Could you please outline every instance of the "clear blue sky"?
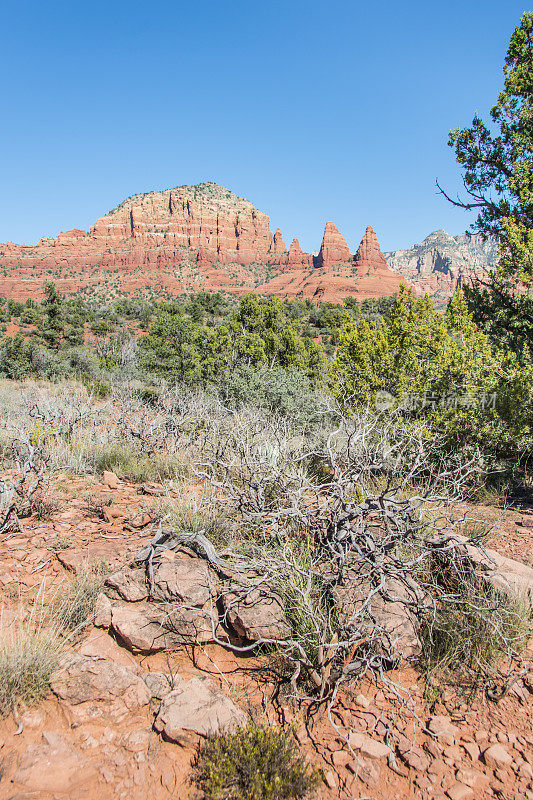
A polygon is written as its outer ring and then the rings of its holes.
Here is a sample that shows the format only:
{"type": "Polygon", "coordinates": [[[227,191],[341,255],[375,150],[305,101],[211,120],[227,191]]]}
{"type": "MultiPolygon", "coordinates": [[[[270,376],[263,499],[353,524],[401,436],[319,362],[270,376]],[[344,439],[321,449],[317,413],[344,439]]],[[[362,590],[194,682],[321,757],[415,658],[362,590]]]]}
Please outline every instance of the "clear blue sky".
{"type": "Polygon", "coordinates": [[[232,1],[124,0],[81,2],[6,0],[1,8],[0,240],[28,243],[73,227],[86,228],[129,194],[210,180],[223,184],[270,215],[272,228],[281,227],[286,243],[297,235],[304,249],[318,249],[325,221],[333,220],[354,248],[368,223],[375,227],[384,250],[409,246],[438,227],[459,234],[469,225],[469,218],[435,193],[435,176],[452,192],[460,187],[460,172],[446,143],[449,128],[468,124],[476,108],[485,117],[502,85],[502,66],[510,36],[528,6],[514,0],[381,1],[335,0],[232,1]]]}

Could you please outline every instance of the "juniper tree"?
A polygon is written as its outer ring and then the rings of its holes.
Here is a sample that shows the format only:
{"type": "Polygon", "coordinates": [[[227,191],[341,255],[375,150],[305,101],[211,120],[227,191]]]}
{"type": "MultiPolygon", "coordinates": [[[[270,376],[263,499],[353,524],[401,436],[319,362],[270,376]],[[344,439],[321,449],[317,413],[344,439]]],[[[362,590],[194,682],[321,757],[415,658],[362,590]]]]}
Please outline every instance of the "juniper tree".
{"type": "Polygon", "coordinates": [[[438,186],[450,202],[467,210],[478,210],[478,216],[472,227],[473,231],[498,237],[500,244],[501,259],[498,271],[487,283],[476,282],[465,291],[478,322],[497,340],[503,338],[519,353],[525,344],[533,340],[533,217],[533,12],[526,12],[511,37],[503,71],[504,87],[490,113],[491,123],[488,127],[476,113],[470,127],[451,131],[448,144],[455,150],[456,159],[463,169],[463,180],[468,197],[464,199],[452,199],[438,186]],[[515,292],[518,284],[521,292],[515,292]]]}

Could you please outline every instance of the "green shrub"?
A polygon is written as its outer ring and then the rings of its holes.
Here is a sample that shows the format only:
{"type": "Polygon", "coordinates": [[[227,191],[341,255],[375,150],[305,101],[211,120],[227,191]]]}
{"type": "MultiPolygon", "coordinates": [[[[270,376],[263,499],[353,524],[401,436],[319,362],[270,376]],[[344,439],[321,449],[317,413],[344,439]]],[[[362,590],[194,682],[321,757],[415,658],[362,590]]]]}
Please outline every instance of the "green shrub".
{"type": "Polygon", "coordinates": [[[159,400],[160,396],[160,390],[154,387],[145,387],[139,391],[139,396],[143,403],[148,405],[155,406],[159,400]]]}
{"type": "Polygon", "coordinates": [[[235,370],[228,378],[221,383],[220,390],[222,399],[231,406],[238,408],[247,405],[252,405],[290,417],[298,424],[310,424],[316,422],[319,417],[320,398],[311,381],[305,374],[296,370],[277,367],[270,369],[255,369],[249,366],[243,365],[235,370]]]}
{"type": "Polygon", "coordinates": [[[433,429],[446,436],[446,448],[451,451],[479,447],[493,465],[494,458],[515,460],[533,449],[533,426],[531,397],[533,392],[533,361],[527,352],[520,362],[514,353],[500,351],[492,347],[488,337],[476,327],[462,294],[458,292],[451,300],[445,314],[439,313],[429,298],[416,299],[411,289],[403,287],[391,305],[389,320],[376,323],[362,320],[346,324],[342,329],[337,357],[332,367],[332,390],[344,404],[353,407],[369,405],[388,410],[398,408],[407,419],[424,419],[433,429]]]}
{"type": "Polygon", "coordinates": [[[104,399],[110,396],[111,392],[111,385],[109,381],[102,379],[92,377],[89,375],[82,375],[81,380],[82,383],[90,394],[99,399],[104,399]]]}
{"type": "Polygon", "coordinates": [[[275,729],[267,725],[252,723],[234,733],[221,733],[208,742],[199,755],[196,766],[196,779],[207,800],[294,800],[305,797],[316,787],[318,780],[317,772],[307,764],[290,732],[275,729]]]}

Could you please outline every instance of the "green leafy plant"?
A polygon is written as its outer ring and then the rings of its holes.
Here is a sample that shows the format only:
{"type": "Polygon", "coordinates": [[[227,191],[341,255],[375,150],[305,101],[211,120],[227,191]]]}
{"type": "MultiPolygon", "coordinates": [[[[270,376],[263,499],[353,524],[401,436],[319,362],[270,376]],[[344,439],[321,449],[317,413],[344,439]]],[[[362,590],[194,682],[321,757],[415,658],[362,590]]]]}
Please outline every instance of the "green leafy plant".
{"type": "Polygon", "coordinates": [[[235,732],[220,733],[209,741],[200,753],[196,765],[196,779],[207,800],[295,800],[308,796],[318,784],[318,773],[305,761],[291,732],[275,729],[267,725],[253,723],[235,732]]]}

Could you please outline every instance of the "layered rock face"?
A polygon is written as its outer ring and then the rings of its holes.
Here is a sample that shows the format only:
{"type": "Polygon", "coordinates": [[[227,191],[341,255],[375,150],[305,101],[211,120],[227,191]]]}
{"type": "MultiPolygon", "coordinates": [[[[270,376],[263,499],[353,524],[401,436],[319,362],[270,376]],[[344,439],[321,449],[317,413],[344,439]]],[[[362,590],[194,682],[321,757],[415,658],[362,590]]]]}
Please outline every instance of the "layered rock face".
{"type": "Polygon", "coordinates": [[[405,277],[414,286],[416,291],[422,294],[426,292],[437,299],[447,299],[459,288],[473,277],[485,277],[497,267],[499,259],[497,239],[493,238],[485,240],[478,234],[471,235],[467,234],[454,237],[442,229],[433,232],[420,243],[407,250],[399,250],[385,253],[388,266],[405,277]]]}
{"type": "MultiPolygon", "coordinates": [[[[255,208],[250,202],[239,197],[225,188],[212,183],[206,183],[195,186],[183,186],[161,192],[151,192],[130,197],[113,210],[95,222],[89,233],[77,230],[62,233],[54,239],[42,238],[34,249],[46,259],[66,258],[75,265],[81,260],[87,263],[100,263],[107,266],[154,266],[187,258],[193,261],[248,264],[255,261],[267,261],[270,253],[277,254],[280,244],[285,249],[280,233],[272,252],[273,239],[269,225],[269,217],[255,208]]],[[[23,258],[28,254],[20,252],[19,257],[23,258]]]]}
{"type": "Polygon", "coordinates": [[[327,269],[335,265],[343,264],[350,261],[352,257],[345,239],[336,227],[334,223],[330,221],[326,224],[323,238],[321,246],[316,262],[316,266],[321,269],[327,269]]]}
{"type": "Polygon", "coordinates": [[[294,238],[291,244],[288,255],[287,266],[290,269],[310,269],[313,265],[313,260],[311,255],[302,251],[298,239],[294,238]]]}
{"type": "Polygon", "coordinates": [[[216,183],[202,183],[195,186],[180,186],[164,191],[133,195],[94,223],[89,232],[76,229],[63,232],[54,238],[42,238],[35,246],[0,244],[0,294],[18,299],[42,296],[42,283],[52,277],[61,292],[67,294],[90,286],[103,295],[112,288],[132,294],[139,294],[147,290],[162,294],[165,290],[176,294],[201,290],[214,291],[271,293],[281,297],[311,297],[318,300],[340,301],[349,294],[361,299],[394,293],[402,283],[409,282],[437,297],[449,297],[468,275],[485,270],[497,257],[495,243],[482,243],[479,237],[452,237],[440,230],[410,250],[391,253],[382,254],[373,228],[368,226],[354,258],[345,239],[332,221],[326,224],[320,252],[316,257],[302,251],[298,240],[294,238],[288,251],[280,229],[271,234],[269,217],[246,200],[216,183]]]}
{"type": "Polygon", "coordinates": [[[278,227],[275,232],[267,254],[268,261],[273,264],[283,265],[287,263],[288,257],[287,249],[283,240],[281,231],[278,227]]]}

